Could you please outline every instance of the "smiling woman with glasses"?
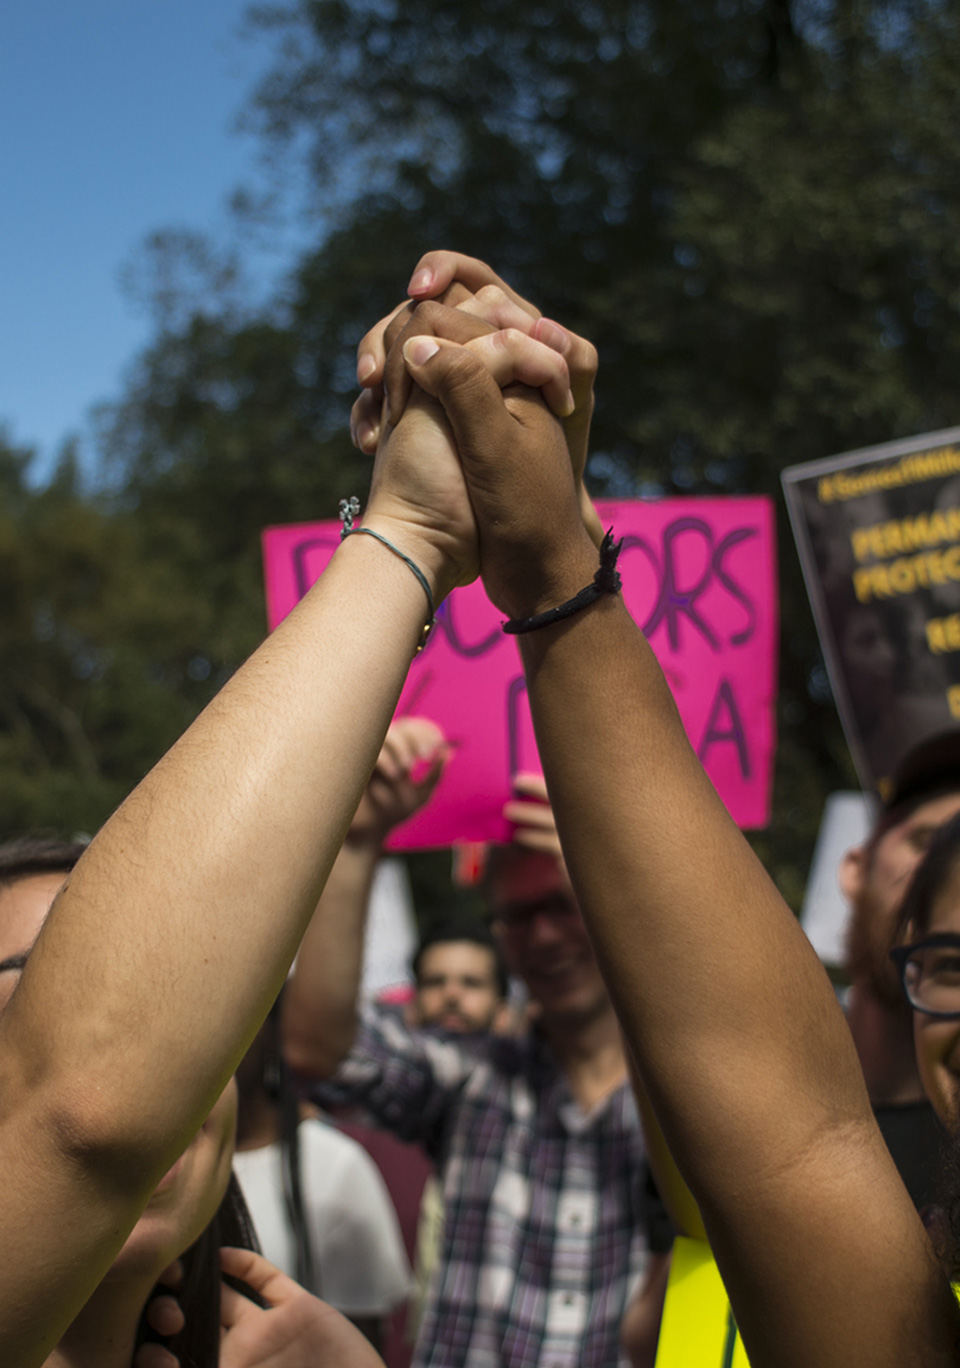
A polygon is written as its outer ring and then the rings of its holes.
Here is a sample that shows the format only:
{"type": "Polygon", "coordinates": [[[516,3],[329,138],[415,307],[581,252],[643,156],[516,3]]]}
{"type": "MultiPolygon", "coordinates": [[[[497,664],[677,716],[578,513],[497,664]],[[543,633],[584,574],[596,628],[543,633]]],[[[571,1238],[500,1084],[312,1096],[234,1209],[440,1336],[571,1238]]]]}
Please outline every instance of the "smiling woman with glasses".
{"type": "Polygon", "coordinates": [[[910,1005],[915,1011],[943,1019],[960,1018],[960,933],[946,932],[930,936],[913,944],[894,948],[890,955],[898,966],[905,995],[910,1005]]]}
{"type": "Polygon", "coordinates": [[[907,890],[900,916],[899,938],[905,941],[890,952],[898,967],[906,999],[914,1013],[914,1039],[918,1067],[925,1090],[947,1131],[938,1205],[941,1215],[927,1223],[954,1282],[960,1281],[960,813],[937,831],[907,890]]]}

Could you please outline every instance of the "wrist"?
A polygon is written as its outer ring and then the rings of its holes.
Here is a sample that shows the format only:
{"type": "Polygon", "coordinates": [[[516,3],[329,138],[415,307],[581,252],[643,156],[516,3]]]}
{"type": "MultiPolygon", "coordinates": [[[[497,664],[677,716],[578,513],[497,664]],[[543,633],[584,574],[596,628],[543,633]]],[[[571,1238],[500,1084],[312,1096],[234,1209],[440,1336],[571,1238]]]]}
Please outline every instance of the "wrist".
{"type": "Polygon", "coordinates": [[[582,528],[576,538],[564,545],[556,548],[551,555],[541,557],[538,564],[532,555],[529,561],[521,565],[514,584],[500,594],[501,606],[508,614],[511,621],[527,619],[552,610],[572,599],[591,583],[599,567],[599,551],[582,528]]]}
{"type": "MultiPolygon", "coordinates": [[[[416,566],[426,582],[426,588],[421,585],[424,602],[425,620],[434,613],[446,596],[459,580],[458,567],[450,548],[444,547],[445,538],[434,530],[422,527],[412,520],[375,506],[367,510],[359,525],[383,537],[416,566]],[[429,603],[426,597],[429,589],[429,603]]],[[[416,578],[415,571],[408,566],[408,572],[416,578]]]]}

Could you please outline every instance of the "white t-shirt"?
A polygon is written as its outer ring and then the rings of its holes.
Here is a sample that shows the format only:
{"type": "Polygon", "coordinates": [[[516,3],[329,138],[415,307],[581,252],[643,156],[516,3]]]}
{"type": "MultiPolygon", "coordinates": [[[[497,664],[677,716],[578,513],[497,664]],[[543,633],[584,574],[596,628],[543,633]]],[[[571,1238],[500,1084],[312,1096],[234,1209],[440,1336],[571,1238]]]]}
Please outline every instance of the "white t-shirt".
{"type": "MultiPolygon", "coordinates": [[[[318,1295],[342,1312],[354,1316],[386,1315],[406,1298],[410,1292],[411,1274],[393,1205],[377,1166],[359,1144],[322,1121],[308,1117],[299,1126],[301,1188],[320,1284],[318,1295]]],[[[236,1153],[233,1165],[266,1258],[295,1278],[296,1272],[294,1241],[287,1220],[279,1142],[265,1147],[236,1153]]]]}

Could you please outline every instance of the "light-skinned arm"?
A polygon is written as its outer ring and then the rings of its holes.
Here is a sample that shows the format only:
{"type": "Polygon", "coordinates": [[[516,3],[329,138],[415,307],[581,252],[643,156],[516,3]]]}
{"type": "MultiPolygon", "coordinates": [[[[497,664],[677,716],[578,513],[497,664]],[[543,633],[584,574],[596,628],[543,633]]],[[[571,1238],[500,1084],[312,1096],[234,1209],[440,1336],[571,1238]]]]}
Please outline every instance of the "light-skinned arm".
{"type": "MultiPolygon", "coordinates": [[[[0,1199],[0,1361],[12,1368],[41,1363],[103,1275],[157,1182],[188,1144],[247,1047],[282,981],[371,771],[426,615],[424,591],[402,561],[368,535],[345,540],[318,585],[234,678],[95,838],[57,901],[0,1025],[0,1152],[6,1177],[0,1199]]],[[[422,422],[426,405],[412,406],[383,446],[365,521],[405,550],[427,574],[436,600],[476,571],[475,531],[459,470],[440,426],[422,422]]]]}
{"type": "MultiPolygon", "coordinates": [[[[620,1018],[673,1155],[697,1199],[753,1368],[850,1365],[957,1364],[958,1309],[872,1118],[856,1056],[829,983],[800,929],[711,787],[689,743],[662,673],[618,595],[606,595],[573,618],[520,638],[539,749],[568,868],[620,1018]]],[[[480,529],[483,575],[488,594],[510,618],[526,617],[567,601],[592,580],[598,558],[579,517],[576,488],[561,429],[536,396],[512,391],[502,398],[466,351],[447,342],[408,340],[404,352],[414,380],[442,401],[459,450],[480,529]]]]}
{"type": "MultiPolygon", "coordinates": [[[[299,954],[284,1000],[284,1053],[292,1069],[305,1078],[325,1078],[333,1074],[352,1046],[357,1024],[357,1000],[362,968],[365,915],[375,868],[388,830],[426,800],[440,770],[411,784],[408,769],[436,757],[440,734],[422,719],[407,719],[392,727],[369,791],[336,862],[299,954]]],[[[576,375],[570,371],[562,349],[544,344],[514,325],[522,318],[528,325],[532,306],[521,305],[484,266],[482,300],[462,286],[455,293],[463,305],[458,310],[438,304],[402,305],[380,321],[361,343],[361,356],[377,355],[377,373],[366,377],[377,386],[353,407],[352,428],[355,440],[366,450],[373,450],[383,431],[389,431],[409,397],[410,382],[398,350],[392,364],[389,388],[396,397],[392,405],[384,405],[385,345],[414,336],[439,334],[465,344],[497,385],[508,385],[519,380],[541,390],[556,412],[568,412],[573,402],[569,385],[591,395],[596,352],[577,338],[576,375]],[[390,420],[380,419],[384,406],[393,414],[390,420]]],[[[444,277],[452,277],[459,263],[471,260],[441,252],[444,277]]],[[[475,284],[481,279],[469,264],[464,269],[475,284]]]]}
{"type": "Polygon", "coordinates": [[[357,1024],[357,1004],[362,972],[366,917],[375,870],[387,835],[394,826],[407,819],[428,800],[442,772],[446,757],[442,731],[426,718],[400,718],[391,725],[372,776],[301,945],[294,969],[284,993],[283,1018],[284,1054],[291,1068],[305,1078],[325,1078],[333,1073],[352,1046],[357,1024]]]}
{"type": "MultiPolygon", "coordinates": [[[[373,767],[427,613],[424,590],[401,559],[366,535],[347,538],[317,585],[237,674],[97,835],[59,896],[0,1024],[0,1152],[6,1177],[0,1195],[0,1362],[9,1368],[40,1365],[100,1280],[163,1174],[189,1144],[252,1039],[281,984],[373,767]]],[[[448,430],[437,405],[419,395],[380,443],[364,525],[385,535],[422,568],[437,604],[453,585],[471,580],[478,566],[475,522],[448,430]]]]}

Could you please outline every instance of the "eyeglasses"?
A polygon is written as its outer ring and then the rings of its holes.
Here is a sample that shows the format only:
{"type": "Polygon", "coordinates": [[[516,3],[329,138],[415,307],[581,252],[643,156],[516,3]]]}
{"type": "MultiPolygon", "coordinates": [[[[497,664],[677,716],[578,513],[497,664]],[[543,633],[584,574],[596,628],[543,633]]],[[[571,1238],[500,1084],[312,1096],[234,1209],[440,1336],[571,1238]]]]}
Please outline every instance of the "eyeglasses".
{"type": "Polygon", "coordinates": [[[912,945],[894,948],[890,953],[899,970],[905,995],[912,1008],[932,1017],[960,1019],[960,933],[938,933],[912,945]]]}

